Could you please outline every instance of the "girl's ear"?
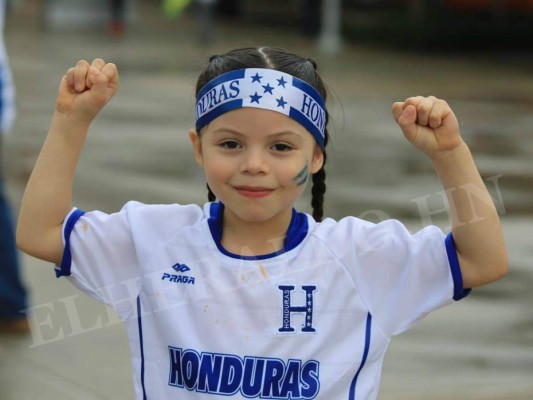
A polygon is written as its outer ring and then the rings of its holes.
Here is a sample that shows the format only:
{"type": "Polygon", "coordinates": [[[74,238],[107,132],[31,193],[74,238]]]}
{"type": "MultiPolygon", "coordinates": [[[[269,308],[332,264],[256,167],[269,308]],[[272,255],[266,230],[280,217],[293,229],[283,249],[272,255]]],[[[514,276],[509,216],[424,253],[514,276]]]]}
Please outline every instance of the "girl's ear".
{"type": "Polygon", "coordinates": [[[192,128],[189,132],[189,136],[193,149],[193,151],[195,159],[199,165],[203,168],[203,157],[201,143],[200,137],[197,132],[193,129],[192,128]]]}
{"type": "Polygon", "coordinates": [[[322,151],[320,147],[317,145],[315,145],[314,153],[313,155],[313,159],[311,163],[311,173],[313,174],[317,172],[322,168],[324,160],[324,156],[322,151]]]}

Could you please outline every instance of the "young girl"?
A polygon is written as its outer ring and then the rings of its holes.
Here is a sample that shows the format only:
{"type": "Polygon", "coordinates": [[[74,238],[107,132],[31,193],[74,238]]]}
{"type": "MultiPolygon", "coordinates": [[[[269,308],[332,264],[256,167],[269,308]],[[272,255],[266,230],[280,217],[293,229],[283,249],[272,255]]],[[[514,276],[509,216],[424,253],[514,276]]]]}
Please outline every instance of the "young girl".
{"type": "Polygon", "coordinates": [[[209,190],[209,203],[201,207],[194,205],[146,205],[129,201],[120,212],[109,215],[96,211],[86,213],[71,206],[74,171],[91,121],[116,92],[119,80],[115,65],[96,58],[91,64],[80,60],[62,79],[50,131],[27,187],[20,214],[17,243],[27,254],[56,263],[56,275],[65,277],[87,294],[113,307],[126,324],[130,341],[136,399],[220,399],[224,398],[299,399],[377,399],[381,366],[390,337],[406,330],[430,311],[464,297],[471,288],[497,280],[507,271],[507,256],[497,212],[482,182],[468,148],[459,135],[457,119],[445,101],[430,97],[413,97],[393,105],[392,112],[408,141],[429,156],[449,197],[453,229],[447,237],[437,227],[428,227],[412,235],[396,220],[374,224],[351,217],[322,221],[328,120],[325,89],[314,62],[275,48],[238,49],[212,58],[197,82],[196,127],[189,132],[195,159],[204,170],[209,190]],[[313,217],[292,208],[311,176],[313,217]],[[470,196],[465,188],[477,187],[476,196],[470,196]]]}

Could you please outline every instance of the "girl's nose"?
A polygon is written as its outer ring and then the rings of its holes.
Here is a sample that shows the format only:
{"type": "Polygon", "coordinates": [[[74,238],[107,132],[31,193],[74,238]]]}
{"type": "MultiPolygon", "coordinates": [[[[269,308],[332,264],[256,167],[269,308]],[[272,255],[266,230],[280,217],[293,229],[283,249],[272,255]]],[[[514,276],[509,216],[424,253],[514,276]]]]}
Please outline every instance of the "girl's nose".
{"type": "Polygon", "coordinates": [[[262,150],[258,149],[248,149],[243,156],[241,164],[241,173],[255,174],[266,173],[269,168],[266,155],[262,150]]]}

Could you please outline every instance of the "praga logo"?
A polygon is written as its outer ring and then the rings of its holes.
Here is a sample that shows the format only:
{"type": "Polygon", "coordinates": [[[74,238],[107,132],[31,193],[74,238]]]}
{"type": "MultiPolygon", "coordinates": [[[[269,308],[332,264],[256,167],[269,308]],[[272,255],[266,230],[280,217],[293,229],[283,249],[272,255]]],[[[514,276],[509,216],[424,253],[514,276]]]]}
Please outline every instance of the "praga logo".
{"type": "Polygon", "coordinates": [[[180,274],[178,276],[177,274],[163,273],[161,280],[176,283],[191,284],[195,285],[195,277],[181,274],[192,270],[188,266],[184,264],[177,263],[171,267],[180,274]]]}

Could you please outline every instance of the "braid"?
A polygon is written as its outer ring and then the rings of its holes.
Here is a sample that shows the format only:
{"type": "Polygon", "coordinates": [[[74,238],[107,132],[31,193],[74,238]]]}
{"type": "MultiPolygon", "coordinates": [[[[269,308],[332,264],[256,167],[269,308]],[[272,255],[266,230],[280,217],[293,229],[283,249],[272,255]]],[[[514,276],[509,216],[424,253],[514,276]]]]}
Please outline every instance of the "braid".
{"type": "MultiPolygon", "coordinates": [[[[312,193],[312,198],[311,203],[313,210],[313,217],[317,222],[321,222],[324,212],[324,195],[326,191],[326,185],[325,181],[326,177],[326,173],[323,165],[322,168],[314,174],[312,176],[312,181],[313,183],[311,191],[312,193]]],[[[326,160],[326,155],[324,152],[324,165],[326,160]]]]}
{"type": "Polygon", "coordinates": [[[215,195],[210,188],[208,184],[205,186],[207,186],[208,192],[208,201],[211,202],[215,201],[216,200],[216,196],[215,195]]]}
{"type": "MultiPolygon", "coordinates": [[[[324,214],[324,197],[326,190],[326,174],[325,167],[327,159],[327,155],[325,149],[323,151],[323,163],[321,169],[312,175],[312,180],[313,184],[311,190],[312,196],[311,203],[313,210],[313,217],[317,222],[321,222],[324,214]]],[[[329,136],[327,128],[325,130],[325,136],[324,147],[326,146],[329,140],[329,136]]]]}

